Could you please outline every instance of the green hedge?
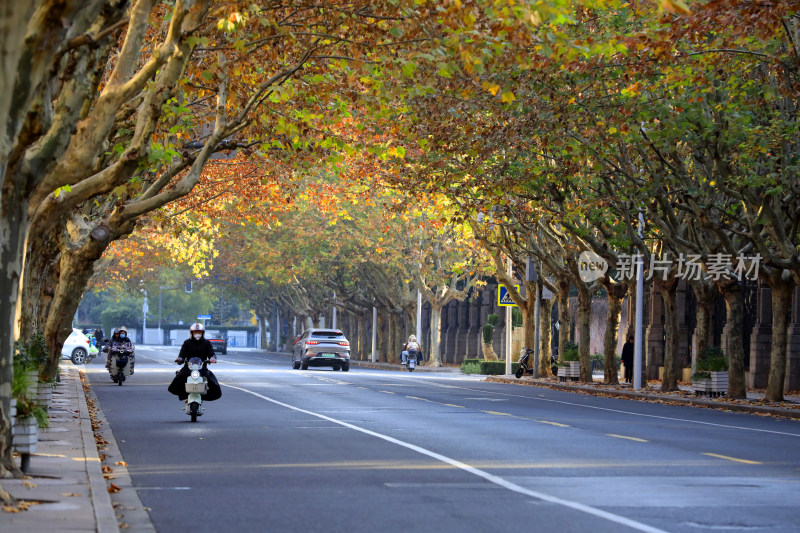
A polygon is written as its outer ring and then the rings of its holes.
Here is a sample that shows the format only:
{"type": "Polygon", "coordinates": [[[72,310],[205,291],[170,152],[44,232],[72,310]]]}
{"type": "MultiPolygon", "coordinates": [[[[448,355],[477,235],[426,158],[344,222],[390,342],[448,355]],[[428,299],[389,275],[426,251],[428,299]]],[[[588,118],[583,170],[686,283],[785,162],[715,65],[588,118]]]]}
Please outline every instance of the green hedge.
{"type": "MultiPolygon", "coordinates": [[[[506,365],[505,361],[486,361],[482,359],[466,359],[462,362],[461,369],[464,374],[473,374],[477,373],[483,375],[501,375],[505,374],[505,369],[506,365]]],[[[512,363],[512,375],[519,367],[519,363],[512,363]]]]}

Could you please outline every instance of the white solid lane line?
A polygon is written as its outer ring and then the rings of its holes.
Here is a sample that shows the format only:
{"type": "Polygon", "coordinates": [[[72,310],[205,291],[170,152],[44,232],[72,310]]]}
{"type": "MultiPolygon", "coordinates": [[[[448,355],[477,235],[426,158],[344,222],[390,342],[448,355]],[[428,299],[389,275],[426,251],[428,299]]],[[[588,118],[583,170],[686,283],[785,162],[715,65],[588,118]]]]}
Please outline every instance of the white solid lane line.
{"type": "Polygon", "coordinates": [[[291,410],[319,418],[409,449],[421,454],[453,466],[513,492],[577,510],[636,530],[651,533],[667,533],[662,530],[631,519],[576,502],[566,500],[528,489],[502,478],[443,455],[404,441],[324,415],[293,406],[244,388],[227,384],[221,385],[247,393],[264,400],[291,410]]]}

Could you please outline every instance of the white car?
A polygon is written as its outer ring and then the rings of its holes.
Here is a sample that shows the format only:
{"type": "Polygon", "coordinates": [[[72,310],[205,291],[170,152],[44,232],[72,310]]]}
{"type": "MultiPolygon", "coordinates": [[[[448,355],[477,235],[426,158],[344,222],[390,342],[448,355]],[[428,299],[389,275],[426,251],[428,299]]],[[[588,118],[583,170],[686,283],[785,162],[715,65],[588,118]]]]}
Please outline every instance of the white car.
{"type": "Polygon", "coordinates": [[[89,338],[77,328],[73,328],[72,332],[65,342],[61,352],[62,358],[69,358],[75,364],[82,364],[90,360],[89,356],[91,345],[89,338]]]}

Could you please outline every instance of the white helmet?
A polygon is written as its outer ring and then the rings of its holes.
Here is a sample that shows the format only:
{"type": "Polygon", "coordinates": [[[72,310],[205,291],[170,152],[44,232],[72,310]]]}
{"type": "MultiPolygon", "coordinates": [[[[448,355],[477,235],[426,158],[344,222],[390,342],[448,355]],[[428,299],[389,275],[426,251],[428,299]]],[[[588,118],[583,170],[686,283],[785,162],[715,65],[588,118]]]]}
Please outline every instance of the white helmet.
{"type": "Polygon", "coordinates": [[[196,332],[204,333],[204,326],[199,323],[195,323],[190,326],[190,334],[196,332]]]}

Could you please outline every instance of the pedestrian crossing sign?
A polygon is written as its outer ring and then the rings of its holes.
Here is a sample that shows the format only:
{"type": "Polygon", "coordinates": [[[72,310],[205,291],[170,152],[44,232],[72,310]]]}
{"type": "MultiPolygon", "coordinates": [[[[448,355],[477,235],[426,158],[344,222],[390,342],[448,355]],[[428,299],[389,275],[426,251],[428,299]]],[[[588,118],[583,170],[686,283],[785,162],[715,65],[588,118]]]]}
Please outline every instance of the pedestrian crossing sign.
{"type": "MultiPolygon", "coordinates": [[[[514,306],[516,305],[510,296],[508,290],[506,286],[501,283],[498,287],[498,299],[497,306],[514,306]]],[[[519,292],[520,290],[520,285],[515,283],[514,288],[519,292]]]]}

